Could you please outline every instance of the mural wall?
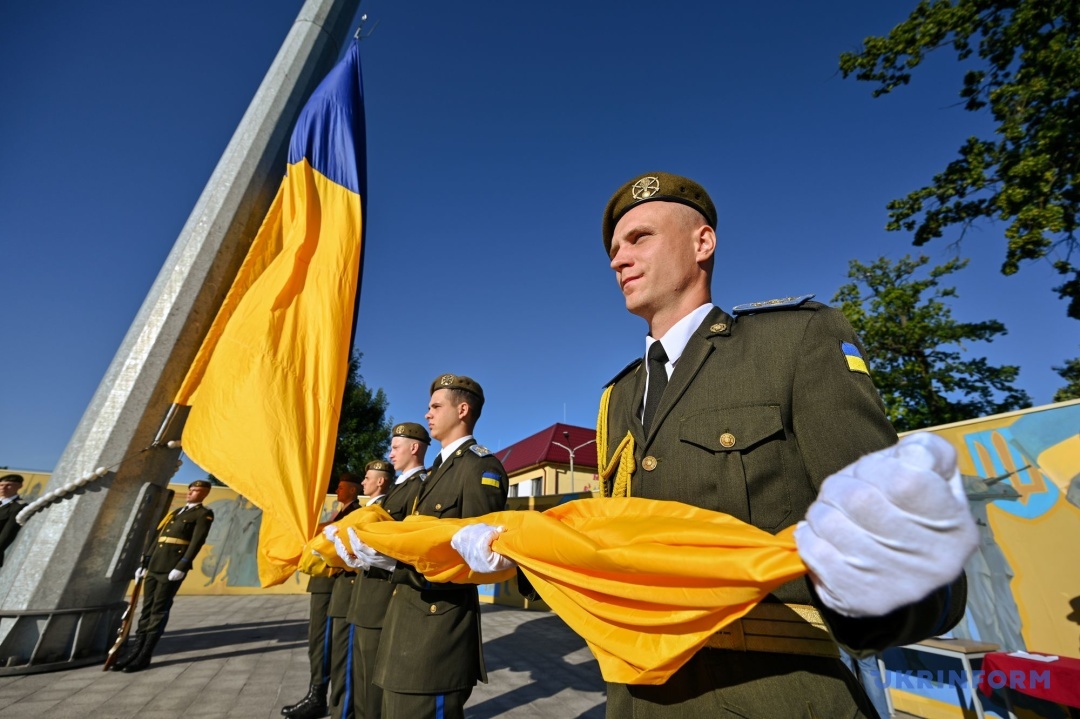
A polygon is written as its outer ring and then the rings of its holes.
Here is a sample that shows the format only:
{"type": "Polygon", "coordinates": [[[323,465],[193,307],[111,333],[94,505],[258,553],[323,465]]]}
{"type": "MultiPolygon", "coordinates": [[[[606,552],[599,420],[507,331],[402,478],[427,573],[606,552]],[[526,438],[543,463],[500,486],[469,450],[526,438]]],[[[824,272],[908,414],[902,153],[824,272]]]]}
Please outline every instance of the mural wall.
{"type": "MultiPolygon", "coordinates": [[[[1076,552],[1080,539],[1080,400],[944,426],[930,430],[948,440],[958,451],[960,468],[981,539],[979,549],[966,566],[969,587],[967,614],[951,635],[998,644],[1004,652],[1020,650],[1080,658],[1080,561],[1076,552]]],[[[892,692],[899,708],[926,716],[955,716],[957,703],[970,706],[970,687],[938,686],[892,692]],[[951,714],[934,711],[938,703],[953,706],[951,714]]],[[[908,651],[887,653],[887,668],[899,671],[927,669],[935,660],[908,651]]],[[[887,677],[895,688],[898,676],[890,671],[887,677]]],[[[987,705],[1004,717],[1004,708],[987,705]]]]}

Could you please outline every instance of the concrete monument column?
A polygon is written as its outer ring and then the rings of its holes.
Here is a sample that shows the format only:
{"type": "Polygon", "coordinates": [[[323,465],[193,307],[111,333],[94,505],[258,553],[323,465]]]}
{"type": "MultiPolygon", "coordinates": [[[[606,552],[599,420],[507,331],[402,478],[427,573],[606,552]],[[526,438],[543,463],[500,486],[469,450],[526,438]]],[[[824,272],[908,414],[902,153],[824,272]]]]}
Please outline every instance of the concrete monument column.
{"type": "Polygon", "coordinates": [[[303,104],[336,60],[343,43],[350,38],[360,0],[307,0],[220,160],[51,476],[46,492],[54,491],[103,466],[109,472],[58,499],[30,518],[0,567],[0,675],[40,672],[103,661],[117,628],[124,606],[124,594],[138,564],[142,544],[164,499],[164,490],[177,465],[179,449],[169,449],[163,442],[179,438],[184,417],[176,418],[162,437],[156,437],[177,391],[269,207],[283,175],[290,133],[303,104]]]}

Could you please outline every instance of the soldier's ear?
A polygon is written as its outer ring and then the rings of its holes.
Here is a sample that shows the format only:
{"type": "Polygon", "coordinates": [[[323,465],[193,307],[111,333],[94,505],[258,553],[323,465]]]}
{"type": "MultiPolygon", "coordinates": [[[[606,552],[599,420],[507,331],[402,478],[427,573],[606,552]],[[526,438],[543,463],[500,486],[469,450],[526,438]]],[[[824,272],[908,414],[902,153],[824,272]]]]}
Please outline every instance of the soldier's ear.
{"type": "Polygon", "coordinates": [[[695,254],[697,262],[701,263],[710,259],[713,255],[715,251],[717,242],[715,230],[707,225],[702,225],[698,230],[695,236],[695,254]]]}

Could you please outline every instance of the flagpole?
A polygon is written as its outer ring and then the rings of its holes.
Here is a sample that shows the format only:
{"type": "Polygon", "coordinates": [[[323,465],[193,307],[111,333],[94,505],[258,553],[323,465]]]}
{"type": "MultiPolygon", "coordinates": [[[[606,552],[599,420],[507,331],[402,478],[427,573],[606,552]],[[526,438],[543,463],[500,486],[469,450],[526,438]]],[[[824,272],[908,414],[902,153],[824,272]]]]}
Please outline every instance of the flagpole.
{"type": "Polygon", "coordinates": [[[307,0],[189,217],[59,461],[46,488],[55,498],[31,517],[6,554],[0,576],[0,676],[71,668],[103,661],[125,606],[124,595],[136,568],[143,540],[153,520],[153,510],[176,468],[180,450],[175,445],[184,423],[183,411],[170,411],[171,403],[272,200],[282,173],[292,125],[305,101],[335,61],[344,42],[350,37],[360,0],[307,0]],[[81,485],[76,480],[99,467],[112,469],[81,485]]]}

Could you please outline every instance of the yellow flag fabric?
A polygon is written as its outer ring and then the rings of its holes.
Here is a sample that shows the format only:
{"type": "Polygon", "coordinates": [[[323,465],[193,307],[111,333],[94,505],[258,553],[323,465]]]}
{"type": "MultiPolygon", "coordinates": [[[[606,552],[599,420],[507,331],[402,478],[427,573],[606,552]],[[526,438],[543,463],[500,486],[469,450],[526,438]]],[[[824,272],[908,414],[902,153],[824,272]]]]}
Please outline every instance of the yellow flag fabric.
{"type": "MultiPolygon", "coordinates": [[[[332,541],[328,540],[320,527],[313,538],[307,542],[301,555],[298,570],[313,576],[329,576],[335,570],[349,569],[344,561],[340,558],[332,541]]],[[[338,522],[333,524],[341,534],[341,539],[347,548],[349,544],[345,529],[350,526],[355,528],[372,522],[389,521],[393,519],[380,505],[372,505],[354,511],[338,522]]]]}
{"type": "Polygon", "coordinates": [[[807,572],[793,540],[793,527],[775,536],[724,514],[674,502],[629,498],[620,501],[584,500],[570,502],[545,511],[506,511],[468,519],[454,520],[412,516],[402,522],[373,521],[367,507],[338,522],[339,527],[356,526],[358,536],[373,549],[410,564],[432,582],[497,583],[514,577],[514,570],[495,574],[473,574],[449,542],[461,526],[480,522],[507,528],[495,541],[492,549],[516,561],[546,603],[590,645],[606,681],[633,684],[662,684],[719,630],[747,613],[773,589],[807,572]]]}
{"type": "Polygon", "coordinates": [[[259,578],[264,587],[284,582],[296,570],[303,545],[314,535],[329,481],[349,357],[361,263],[364,168],[364,124],[358,48],[355,42],[345,58],[327,76],[300,113],[290,144],[287,175],[174,402],[191,407],[181,438],[184,449],[196,463],[263,510],[259,548],[259,578]]]}

